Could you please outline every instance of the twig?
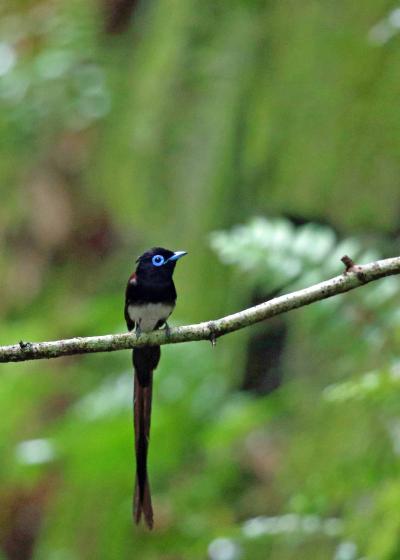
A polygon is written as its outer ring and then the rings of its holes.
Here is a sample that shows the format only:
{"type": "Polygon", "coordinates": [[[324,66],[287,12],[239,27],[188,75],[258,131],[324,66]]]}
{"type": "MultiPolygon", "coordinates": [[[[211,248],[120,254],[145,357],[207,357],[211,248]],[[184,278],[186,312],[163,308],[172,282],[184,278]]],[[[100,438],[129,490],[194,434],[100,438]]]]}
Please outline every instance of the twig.
{"type": "Polygon", "coordinates": [[[400,274],[400,256],[363,265],[356,265],[348,258],[343,259],[346,269],[344,273],[331,279],[301,290],[280,296],[264,303],[222,318],[193,325],[171,328],[168,333],[163,330],[155,331],[151,333],[142,333],[139,339],[134,333],[129,333],[89,337],[80,337],[71,339],[37,343],[31,342],[21,342],[14,345],[0,347],[0,362],[15,362],[87,353],[106,352],[128,349],[150,345],[160,345],[203,340],[214,341],[221,336],[275,316],[348,291],[387,276],[400,274]]]}
{"type": "Polygon", "coordinates": [[[341,259],[341,260],[345,266],[345,271],[347,272],[351,272],[353,268],[354,270],[355,265],[354,261],[347,255],[344,255],[341,259]]]}

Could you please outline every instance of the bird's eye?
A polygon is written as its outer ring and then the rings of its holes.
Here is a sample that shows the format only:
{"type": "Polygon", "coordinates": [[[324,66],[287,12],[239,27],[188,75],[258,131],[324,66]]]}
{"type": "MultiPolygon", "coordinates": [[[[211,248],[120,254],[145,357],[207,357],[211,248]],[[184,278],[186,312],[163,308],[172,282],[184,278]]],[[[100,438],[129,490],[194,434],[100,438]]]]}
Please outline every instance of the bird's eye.
{"type": "Polygon", "coordinates": [[[160,255],[156,255],[152,257],[152,264],[155,266],[162,266],[164,263],[164,257],[160,255]]]}

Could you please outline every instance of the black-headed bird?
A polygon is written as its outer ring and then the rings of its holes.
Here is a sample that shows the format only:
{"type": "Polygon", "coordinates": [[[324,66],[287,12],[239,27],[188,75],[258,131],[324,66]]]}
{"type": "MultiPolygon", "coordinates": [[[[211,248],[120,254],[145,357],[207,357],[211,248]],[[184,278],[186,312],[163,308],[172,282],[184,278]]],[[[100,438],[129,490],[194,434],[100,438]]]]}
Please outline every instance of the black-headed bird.
{"type": "MultiPolygon", "coordinates": [[[[137,266],[135,272],[130,276],[126,290],[125,307],[125,319],[129,330],[135,329],[138,336],[142,332],[149,332],[164,326],[168,329],[167,320],[175,307],[177,295],[173,279],[173,274],[177,260],[188,253],[184,251],[178,251],[174,252],[157,246],[145,252],[137,260],[137,266]]],[[[134,419],[136,466],[136,478],[133,505],[133,513],[136,524],[141,520],[142,512],[148,528],[153,528],[153,512],[147,468],[147,459],[150,431],[153,372],[159,363],[160,355],[160,346],[147,346],[142,348],[134,348],[133,353],[134,379],[134,419]]]]}

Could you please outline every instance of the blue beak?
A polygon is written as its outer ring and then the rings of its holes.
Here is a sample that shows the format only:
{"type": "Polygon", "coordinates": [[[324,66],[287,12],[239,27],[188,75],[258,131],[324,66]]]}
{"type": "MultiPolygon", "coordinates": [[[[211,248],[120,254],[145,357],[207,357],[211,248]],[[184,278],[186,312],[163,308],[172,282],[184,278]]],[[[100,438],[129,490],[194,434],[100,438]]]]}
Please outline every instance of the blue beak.
{"type": "Polygon", "coordinates": [[[185,251],[177,251],[167,260],[170,261],[176,261],[187,254],[187,252],[185,251]]]}

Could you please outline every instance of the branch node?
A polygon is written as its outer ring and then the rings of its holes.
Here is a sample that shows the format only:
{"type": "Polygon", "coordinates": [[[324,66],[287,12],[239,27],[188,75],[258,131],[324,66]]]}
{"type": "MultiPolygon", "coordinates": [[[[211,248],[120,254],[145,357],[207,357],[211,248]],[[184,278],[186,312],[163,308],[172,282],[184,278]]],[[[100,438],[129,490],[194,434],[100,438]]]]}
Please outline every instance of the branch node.
{"type": "Polygon", "coordinates": [[[348,256],[344,255],[341,259],[346,268],[345,269],[345,274],[350,273],[355,273],[357,277],[358,280],[363,284],[367,283],[368,281],[362,267],[358,265],[356,265],[352,259],[348,256]]]}
{"type": "Polygon", "coordinates": [[[355,263],[354,262],[348,255],[344,255],[341,259],[341,260],[345,266],[345,272],[353,272],[355,267],[355,263]]]}
{"type": "Polygon", "coordinates": [[[22,339],[19,343],[19,345],[22,351],[29,351],[31,349],[32,343],[28,341],[24,341],[22,339]]]}

